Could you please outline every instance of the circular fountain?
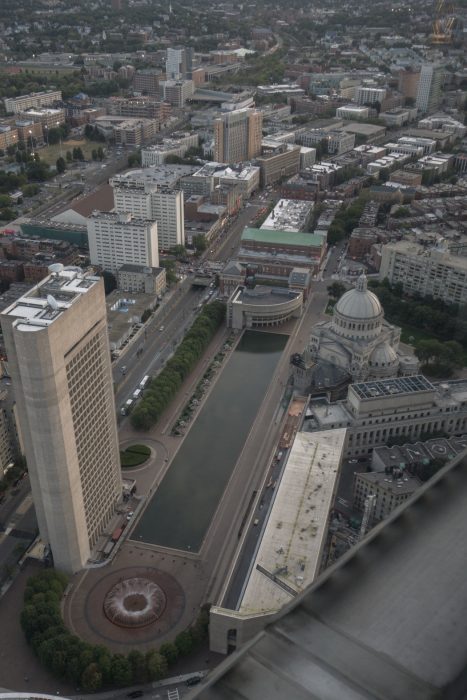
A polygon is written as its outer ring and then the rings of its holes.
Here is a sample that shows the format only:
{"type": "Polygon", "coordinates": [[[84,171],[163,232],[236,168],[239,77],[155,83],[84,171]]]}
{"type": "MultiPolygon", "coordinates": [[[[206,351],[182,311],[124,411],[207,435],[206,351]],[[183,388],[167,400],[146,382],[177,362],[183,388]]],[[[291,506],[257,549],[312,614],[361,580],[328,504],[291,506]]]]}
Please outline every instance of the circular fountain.
{"type": "Polygon", "coordinates": [[[103,606],[106,617],[115,625],[128,628],[136,628],[146,626],[160,618],[166,606],[166,596],[164,592],[155,582],[143,577],[135,577],[120,581],[112,587],[105,597],[103,606]]]}

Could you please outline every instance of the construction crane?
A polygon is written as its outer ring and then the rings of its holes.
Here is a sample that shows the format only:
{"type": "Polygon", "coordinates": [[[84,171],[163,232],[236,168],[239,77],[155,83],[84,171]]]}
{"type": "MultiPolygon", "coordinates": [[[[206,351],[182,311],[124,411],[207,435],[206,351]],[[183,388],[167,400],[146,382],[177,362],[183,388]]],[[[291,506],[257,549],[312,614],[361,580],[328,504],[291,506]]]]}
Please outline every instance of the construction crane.
{"type": "Polygon", "coordinates": [[[456,18],[454,14],[454,5],[447,0],[437,0],[436,7],[436,16],[434,21],[430,38],[431,43],[436,45],[449,44],[452,42],[452,37],[456,18]]]}

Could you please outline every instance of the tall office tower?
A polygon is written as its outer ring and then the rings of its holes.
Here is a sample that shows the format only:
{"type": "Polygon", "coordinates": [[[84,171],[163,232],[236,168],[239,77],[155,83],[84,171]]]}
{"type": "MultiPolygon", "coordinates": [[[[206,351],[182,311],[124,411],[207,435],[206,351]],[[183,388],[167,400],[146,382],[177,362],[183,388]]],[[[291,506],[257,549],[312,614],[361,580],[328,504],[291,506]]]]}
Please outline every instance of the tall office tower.
{"type": "Polygon", "coordinates": [[[214,135],[215,139],[214,152],[214,158],[217,162],[226,163],[237,163],[257,157],[261,152],[262,128],[262,120],[263,116],[261,112],[250,108],[246,108],[225,113],[219,118],[214,120],[214,135]]]}
{"type": "Polygon", "coordinates": [[[177,47],[175,48],[167,48],[166,59],[166,76],[169,81],[173,79],[177,80],[191,77],[193,54],[193,49],[190,47],[177,47]]]}
{"type": "Polygon", "coordinates": [[[42,541],[50,545],[56,567],[70,573],[80,570],[86,563],[96,542],[110,522],[122,491],[116,423],[103,280],[76,269],[65,269],[60,265],[53,265],[52,273],[1,313],[1,322],[17,406],[17,413],[28,465],[33,498],[42,541]]]}
{"type": "Polygon", "coordinates": [[[442,87],[444,79],[444,69],[441,65],[433,64],[424,64],[421,68],[416,101],[416,106],[420,111],[429,113],[435,111],[439,106],[441,102],[442,91],[442,87]]]}
{"type": "MultiPolygon", "coordinates": [[[[132,182],[128,184],[117,177],[113,178],[111,182],[114,192],[114,205],[116,213],[129,213],[138,218],[157,222],[157,233],[159,250],[168,250],[174,246],[185,244],[184,214],[184,205],[183,192],[164,185],[153,184],[144,176],[152,170],[148,168],[141,172],[141,180],[136,173],[132,182]]],[[[150,264],[155,268],[158,264],[150,264]]]]}
{"type": "Polygon", "coordinates": [[[90,258],[92,264],[100,265],[104,269],[115,274],[122,265],[127,264],[143,265],[149,267],[159,267],[158,240],[158,227],[156,222],[151,220],[135,218],[131,213],[114,213],[94,212],[87,222],[88,238],[90,258]]]}

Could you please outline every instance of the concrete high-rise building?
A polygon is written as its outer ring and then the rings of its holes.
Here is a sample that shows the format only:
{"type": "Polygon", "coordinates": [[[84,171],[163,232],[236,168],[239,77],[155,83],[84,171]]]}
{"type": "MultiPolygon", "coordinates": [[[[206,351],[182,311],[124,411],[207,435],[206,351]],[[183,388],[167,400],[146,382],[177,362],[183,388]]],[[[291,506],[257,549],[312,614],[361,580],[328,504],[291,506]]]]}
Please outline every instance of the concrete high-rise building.
{"type": "Polygon", "coordinates": [[[192,47],[178,47],[174,48],[167,48],[166,59],[166,76],[168,80],[184,78],[190,78],[192,69],[193,51],[192,47]]]}
{"type": "Polygon", "coordinates": [[[444,77],[444,69],[441,65],[433,64],[424,64],[421,69],[416,101],[416,106],[420,111],[429,113],[435,111],[439,106],[441,102],[441,96],[444,77]]]}
{"type": "Polygon", "coordinates": [[[65,269],[58,265],[53,273],[2,312],[1,322],[16,401],[18,419],[28,465],[33,498],[42,541],[50,546],[55,566],[69,573],[79,571],[90,557],[92,549],[112,518],[122,489],[108,338],[103,280],[76,269],[65,269]]]}
{"type": "Polygon", "coordinates": [[[164,100],[173,106],[180,108],[184,107],[186,103],[194,94],[194,84],[192,80],[179,79],[177,80],[172,79],[161,82],[162,94],[164,100]]]}
{"type": "Polygon", "coordinates": [[[263,115],[260,111],[249,108],[231,111],[214,120],[214,135],[215,139],[214,154],[214,160],[221,163],[237,163],[257,157],[261,154],[262,128],[263,115]]]}
{"type": "Polygon", "coordinates": [[[89,250],[91,263],[102,266],[107,271],[114,273],[124,264],[130,264],[143,265],[147,267],[158,267],[159,263],[158,246],[158,227],[156,221],[134,218],[131,213],[113,213],[94,212],[87,222],[89,250]]]}

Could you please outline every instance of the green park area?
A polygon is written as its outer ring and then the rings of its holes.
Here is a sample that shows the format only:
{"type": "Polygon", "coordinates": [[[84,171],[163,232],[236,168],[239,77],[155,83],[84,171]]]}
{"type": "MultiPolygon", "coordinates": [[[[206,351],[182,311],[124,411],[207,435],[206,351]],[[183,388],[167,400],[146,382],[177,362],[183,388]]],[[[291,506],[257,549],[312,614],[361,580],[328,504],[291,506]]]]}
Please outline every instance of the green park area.
{"type": "Polygon", "coordinates": [[[95,142],[85,139],[71,139],[67,140],[63,140],[62,143],[52,144],[43,148],[39,151],[40,158],[50,165],[55,165],[57,159],[61,156],[66,159],[66,152],[73,153],[73,148],[80,148],[84,156],[85,160],[91,160],[92,156],[92,151],[96,149],[100,144],[96,144],[95,142]]]}
{"type": "Polygon", "coordinates": [[[148,459],[151,453],[150,448],[142,444],[137,444],[131,446],[120,452],[121,466],[123,468],[133,468],[145,463],[148,459]]]}

